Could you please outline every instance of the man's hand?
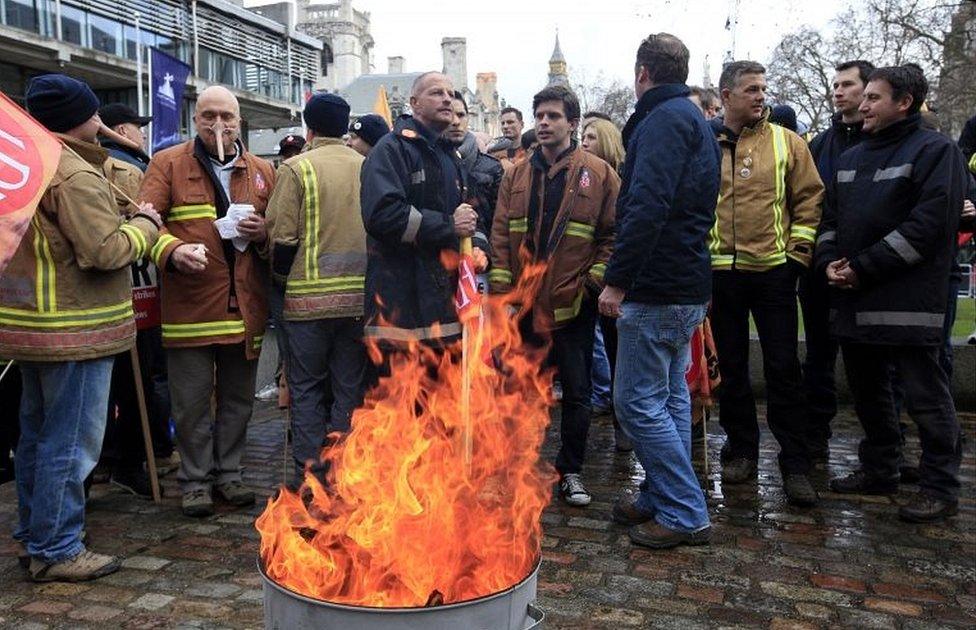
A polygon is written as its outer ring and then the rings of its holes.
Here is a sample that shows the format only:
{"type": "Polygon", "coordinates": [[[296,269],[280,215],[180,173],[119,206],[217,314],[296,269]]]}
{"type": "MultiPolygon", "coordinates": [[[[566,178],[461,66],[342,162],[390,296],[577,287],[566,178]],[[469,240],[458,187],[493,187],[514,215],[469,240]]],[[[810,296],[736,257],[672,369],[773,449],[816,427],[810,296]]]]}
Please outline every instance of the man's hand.
{"type": "Polygon", "coordinates": [[[966,219],[976,217],[976,206],[974,206],[973,202],[966,198],[964,201],[961,217],[966,219]]]}
{"type": "Polygon", "coordinates": [[[620,306],[625,296],[624,290],[619,288],[606,285],[598,298],[598,306],[600,314],[610,317],[616,318],[620,316],[620,306]]]}
{"type": "Polygon", "coordinates": [[[484,271],[488,266],[488,260],[487,256],[483,250],[477,247],[472,247],[472,259],[475,272],[479,273],[484,271]]]}
{"type": "Polygon", "coordinates": [[[827,264],[826,273],[829,285],[837,288],[846,289],[852,289],[857,287],[859,283],[856,273],[850,265],[848,259],[844,258],[827,264]]]}
{"type": "Polygon", "coordinates": [[[461,203],[456,209],[453,215],[455,234],[460,237],[469,237],[474,235],[476,228],[478,215],[472,206],[466,203],[461,203]]]}
{"type": "Polygon", "coordinates": [[[150,202],[140,202],[138,205],[138,213],[146,216],[152,220],[158,225],[162,225],[163,221],[161,217],[155,209],[153,204],[150,202]]]}
{"type": "Polygon", "coordinates": [[[207,250],[205,245],[201,244],[183,244],[176,248],[171,255],[170,259],[178,272],[186,274],[193,274],[201,272],[206,268],[207,262],[206,256],[207,250]]]}
{"type": "Polygon", "coordinates": [[[267,231],[265,219],[262,215],[256,213],[252,213],[237,223],[237,230],[240,235],[250,241],[258,243],[264,242],[267,238],[267,231]]]}

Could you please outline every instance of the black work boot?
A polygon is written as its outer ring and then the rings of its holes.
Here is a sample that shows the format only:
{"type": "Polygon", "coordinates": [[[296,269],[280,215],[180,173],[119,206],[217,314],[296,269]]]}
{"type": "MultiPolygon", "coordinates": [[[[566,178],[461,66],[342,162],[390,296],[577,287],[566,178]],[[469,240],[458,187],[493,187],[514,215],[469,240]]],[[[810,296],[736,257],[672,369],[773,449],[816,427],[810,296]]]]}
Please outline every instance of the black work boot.
{"type": "Polygon", "coordinates": [[[883,495],[898,492],[898,478],[886,479],[880,478],[870,475],[863,470],[858,469],[845,477],[832,479],[829,486],[833,492],[845,494],[883,495]]]}
{"type": "Polygon", "coordinates": [[[783,487],[789,503],[796,506],[805,507],[815,506],[818,501],[819,497],[810,480],[809,476],[797,473],[783,474],[783,487]]]}
{"type": "Polygon", "coordinates": [[[742,457],[738,457],[722,462],[721,478],[723,483],[732,485],[745,483],[757,477],[757,460],[742,457]]]}
{"type": "Polygon", "coordinates": [[[922,493],[917,493],[910,502],[899,509],[898,515],[901,520],[914,523],[928,523],[943,520],[958,513],[958,501],[941,499],[922,493]]]}

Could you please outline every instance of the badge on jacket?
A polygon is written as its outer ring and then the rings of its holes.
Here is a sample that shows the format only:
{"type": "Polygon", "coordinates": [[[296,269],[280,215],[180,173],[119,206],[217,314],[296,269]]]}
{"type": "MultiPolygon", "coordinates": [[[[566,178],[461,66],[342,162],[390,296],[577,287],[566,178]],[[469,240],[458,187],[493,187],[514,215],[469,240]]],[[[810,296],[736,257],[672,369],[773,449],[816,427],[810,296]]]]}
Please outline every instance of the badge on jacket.
{"type": "Polygon", "coordinates": [[[591,182],[589,173],[587,169],[583,169],[582,172],[579,183],[580,188],[588,188],[591,182]]]}
{"type": "Polygon", "coordinates": [[[255,185],[257,190],[261,191],[265,190],[266,186],[265,180],[260,172],[257,172],[255,178],[255,185]]]}

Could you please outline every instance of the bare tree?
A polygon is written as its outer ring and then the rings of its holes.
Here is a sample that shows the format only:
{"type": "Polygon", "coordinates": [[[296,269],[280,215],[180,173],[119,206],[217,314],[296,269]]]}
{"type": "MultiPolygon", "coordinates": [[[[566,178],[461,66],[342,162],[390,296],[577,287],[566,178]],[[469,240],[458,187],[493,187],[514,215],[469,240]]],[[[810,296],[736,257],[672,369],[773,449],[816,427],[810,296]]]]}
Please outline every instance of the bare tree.
{"type": "Polygon", "coordinates": [[[569,75],[575,79],[572,88],[579,98],[582,112],[597,111],[607,114],[618,127],[623,127],[634,107],[635,99],[633,88],[625,85],[618,79],[608,79],[602,71],[597,74],[595,78],[590,79],[586,73],[573,71],[569,75]]]}
{"type": "Polygon", "coordinates": [[[852,59],[866,59],[880,66],[914,62],[922,67],[930,83],[930,104],[935,108],[945,105],[947,110],[939,115],[947,131],[957,125],[958,112],[973,108],[976,101],[976,56],[974,42],[976,30],[976,13],[973,2],[937,0],[870,0],[860,8],[848,8],[831,21],[826,35],[807,27],[786,35],[774,50],[769,61],[770,92],[775,100],[793,105],[803,119],[809,121],[815,130],[825,128],[832,110],[830,99],[830,82],[835,64],[852,59]]]}

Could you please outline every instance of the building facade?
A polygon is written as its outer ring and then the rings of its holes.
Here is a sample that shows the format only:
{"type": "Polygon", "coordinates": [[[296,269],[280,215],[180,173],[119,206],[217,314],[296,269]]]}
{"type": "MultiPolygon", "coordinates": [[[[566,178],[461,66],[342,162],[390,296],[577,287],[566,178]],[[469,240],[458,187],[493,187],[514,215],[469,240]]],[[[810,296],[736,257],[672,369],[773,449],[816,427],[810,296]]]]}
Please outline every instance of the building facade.
{"type": "MultiPolygon", "coordinates": [[[[321,42],[247,10],[236,3],[225,0],[0,0],[0,89],[15,99],[22,98],[27,82],[35,75],[59,71],[88,82],[103,102],[124,102],[137,109],[136,62],[137,42],[141,42],[145,61],[152,46],[183,61],[193,68],[185,95],[183,131],[187,137],[193,133],[190,117],[197,93],[211,85],[224,85],[237,95],[245,123],[250,129],[282,127],[295,124],[301,112],[303,96],[320,77],[321,42]]],[[[144,94],[148,94],[148,77],[144,75],[144,94]]]]}

